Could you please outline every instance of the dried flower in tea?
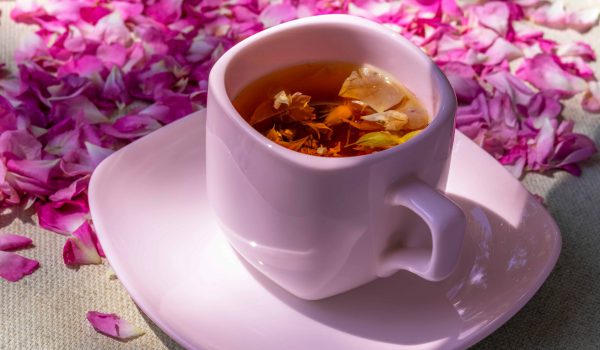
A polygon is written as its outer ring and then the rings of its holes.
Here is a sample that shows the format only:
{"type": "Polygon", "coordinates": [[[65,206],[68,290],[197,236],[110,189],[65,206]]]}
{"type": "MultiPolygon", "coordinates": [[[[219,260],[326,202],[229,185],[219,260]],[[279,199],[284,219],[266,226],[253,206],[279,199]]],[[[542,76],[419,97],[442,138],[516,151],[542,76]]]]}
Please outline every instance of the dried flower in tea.
{"type": "Polygon", "coordinates": [[[337,63],[315,63],[283,69],[256,81],[243,90],[234,101],[234,105],[252,126],[272,141],[291,150],[315,156],[332,157],[364,155],[396,146],[407,141],[418,134],[429,122],[428,113],[412,93],[385,74],[371,67],[337,63]]]}

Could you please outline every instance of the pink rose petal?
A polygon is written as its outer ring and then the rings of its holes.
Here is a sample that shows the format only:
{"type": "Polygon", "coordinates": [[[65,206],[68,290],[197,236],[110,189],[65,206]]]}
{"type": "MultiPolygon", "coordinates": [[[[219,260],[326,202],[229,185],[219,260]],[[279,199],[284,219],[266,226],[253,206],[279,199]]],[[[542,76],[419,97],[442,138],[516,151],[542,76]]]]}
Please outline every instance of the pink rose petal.
{"type": "Polygon", "coordinates": [[[600,16],[600,8],[596,7],[596,8],[585,9],[570,13],[566,19],[566,23],[568,27],[578,31],[584,33],[588,31],[593,27],[598,24],[598,20],[600,16]]]}
{"type": "Polygon", "coordinates": [[[580,32],[586,32],[598,23],[598,19],[600,15],[600,9],[594,8],[584,9],[572,12],[567,11],[562,1],[557,1],[549,5],[545,5],[538,8],[530,14],[530,19],[534,21],[535,23],[558,29],[572,28],[580,32]]]}
{"type": "Polygon", "coordinates": [[[500,71],[484,75],[483,79],[499,92],[509,95],[514,102],[519,105],[527,106],[534,93],[524,82],[509,72],[503,71],[500,71]]]}
{"type": "Polygon", "coordinates": [[[556,50],[556,54],[559,56],[575,56],[580,57],[586,61],[596,61],[596,55],[594,51],[590,45],[586,43],[579,41],[574,42],[570,42],[563,44],[559,45],[556,50]]]}
{"type": "Polygon", "coordinates": [[[70,200],[77,196],[83,192],[87,189],[89,182],[91,176],[87,175],[77,179],[68,186],[57,191],[49,197],[50,200],[56,202],[70,200]]]}
{"type": "Polygon", "coordinates": [[[86,317],[95,330],[100,333],[121,340],[128,340],[145,334],[143,330],[122,319],[115,314],[102,313],[95,311],[88,311],[86,317]]]}
{"type": "Polygon", "coordinates": [[[11,234],[0,234],[0,251],[4,251],[15,250],[27,247],[33,242],[30,238],[23,236],[11,234]]]}
{"type": "Polygon", "coordinates": [[[494,42],[488,49],[485,53],[487,57],[485,64],[488,65],[496,65],[500,63],[505,60],[511,61],[524,55],[522,52],[517,46],[502,38],[497,38],[494,42]]]}
{"type": "Polygon", "coordinates": [[[89,209],[84,199],[79,199],[75,200],[66,200],[46,203],[38,206],[37,211],[40,226],[44,228],[58,233],[67,235],[73,232],[83,224],[87,219],[89,209]]]}
{"type": "Polygon", "coordinates": [[[462,101],[469,102],[473,100],[478,95],[483,92],[483,88],[479,84],[476,79],[476,73],[471,66],[462,63],[452,62],[444,65],[442,68],[455,91],[458,99],[462,101]]]}
{"type": "Polygon", "coordinates": [[[510,13],[509,8],[505,2],[497,1],[489,1],[483,5],[474,7],[474,12],[478,21],[484,26],[494,30],[500,35],[505,36],[508,30],[508,24],[510,13]]]}
{"type": "Polygon", "coordinates": [[[96,235],[89,224],[90,223],[84,222],[78,229],[73,232],[73,236],[68,238],[63,249],[63,259],[65,264],[71,266],[75,266],[91,264],[99,264],[102,262],[100,252],[104,255],[102,248],[98,249],[100,246],[96,235]]]}
{"type": "Polygon", "coordinates": [[[38,268],[39,264],[36,260],[29,259],[14,253],[10,252],[0,251],[0,277],[7,280],[11,282],[15,282],[19,280],[25,276],[30,274],[38,268]]]}
{"type": "Polygon", "coordinates": [[[539,54],[530,59],[526,59],[516,72],[519,78],[526,80],[541,90],[554,91],[565,97],[569,97],[582,91],[586,88],[586,84],[584,80],[565,71],[561,67],[552,56],[545,54],[539,54]]]}
{"type": "Polygon", "coordinates": [[[295,7],[289,4],[285,3],[281,3],[279,4],[270,4],[263,10],[259,16],[259,20],[263,25],[266,28],[288,21],[297,17],[297,11],[295,7]]]}

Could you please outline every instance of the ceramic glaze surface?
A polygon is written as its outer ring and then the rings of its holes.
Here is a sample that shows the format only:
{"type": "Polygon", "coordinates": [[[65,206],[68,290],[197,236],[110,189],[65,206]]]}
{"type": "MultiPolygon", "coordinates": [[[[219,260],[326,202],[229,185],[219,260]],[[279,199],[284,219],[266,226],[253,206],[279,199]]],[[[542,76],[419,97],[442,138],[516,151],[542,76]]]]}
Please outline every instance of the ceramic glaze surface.
{"type": "Polygon", "coordinates": [[[104,161],[93,174],[90,186],[90,207],[97,233],[112,268],[140,308],[163,330],[187,349],[268,350],[342,349],[346,350],[449,349],[464,349],[487,336],[510,318],[532,297],[553,268],[560,250],[560,232],[547,211],[507,172],[492,158],[462,134],[456,133],[446,191],[467,215],[467,230],[458,267],[442,282],[429,282],[405,271],[375,281],[346,293],[318,301],[307,301],[296,298],[273,283],[239,257],[227,242],[208,204],[205,182],[205,114],[197,113],[163,128],[115,153],[104,161]]]}
{"type": "Polygon", "coordinates": [[[291,21],[256,34],[228,50],[212,68],[209,81],[207,116],[207,183],[209,201],[229,241],[249,263],[291,293],[306,299],[319,299],[343,292],[382,276],[388,276],[400,269],[409,270],[428,280],[441,280],[450,273],[458,260],[464,234],[464,215],[458,207],[437,191],[445,188],[453,135],[456,101],[453,90],[444,75],[421,50],[399,35],[374,22],[349,15],[326,15],[291,21]],[[321,158],[290,151],[269,140],[252,128],[237,112],[230,101],[240,89],[264,74],[285,66],[316,61],[342,61],[373,65],[387,72],[417,95],[433,117],[431,124],[410,142],[370,155],[346,158],[321,158]],[[422,218],[429,224],[422,226],[422,218]]]}

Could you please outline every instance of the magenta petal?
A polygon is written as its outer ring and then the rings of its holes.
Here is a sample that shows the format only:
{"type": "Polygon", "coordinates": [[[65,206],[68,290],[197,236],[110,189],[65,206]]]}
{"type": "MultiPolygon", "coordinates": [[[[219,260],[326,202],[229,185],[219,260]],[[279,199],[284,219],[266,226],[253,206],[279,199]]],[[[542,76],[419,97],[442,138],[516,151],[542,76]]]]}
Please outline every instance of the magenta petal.
{"type": "Polygon", "coordinates": [[[12,172],[28,178],[34,179],[44,184],[48,182],[50,177],[50,173],[55,169],[60,161],[58,158],[53,160],[9,160],[6,165],[8,170],[12,172]]]}
{"type": "Polygon", "coordinates": [[[40,226],[46,229],[62,234],[69,234],[73,232],[78,228],[86,221],[89,210],[87,204],[84,199],[79,199],[77,200],[69,200],[47,203],[38,206],[37,211],[40,226]]]}
{"type": "Polygon", "coordinates": [[[31,274],[39,265],[38,261],[26,258],[17,254],[10,252],[0,251],[0,277],[12,282],[18,281],[25,276],[31,274]]]}
{"type": "Polygon", "coordinates": [[[122,340],[126,340],[144,335],[144,331],[119,317],[115,314],[102,313],[94,311],[88,311],[86,317],[96,331],[102,334],[122,340]]]}
{"type": "Polygon", "coordinates": [[[129,139],[134,139],[146,135],[155,130],[161,127],[160,123],[150,116],[140,114],[136,115],[130,115],[119,118],[114,124],[110,125],[105,124],[100,128],[107,134],[118,138],[129,139]]]}
{"type": "Polygon", "coordinates": [[[11,234],[0,234],[0,251],[4,251],[20,249],[28,246],[33,242],[30,238],[23,236],[11,234]]]}
{"type": "Polygon", "coordinates": [[[56,202],[61,201],[70,200],[77,196],[85,190],[86,190],[89,183],[90,175],[84,176],[78,179],[73,182],[67,187],[61,189],[57,191],[49,197],[50,200],[56,202]]]}
{"type": "Polygon", "coordinates": [[[87,221],[86,221],[73,233],[73,237],[69,237],[66,242],[63,249],[63,257],[65,265],[75,266],[91,264],[99,264],[102,262],[97,247],[99,247],[99,243],[96,235],[87,221]]]}

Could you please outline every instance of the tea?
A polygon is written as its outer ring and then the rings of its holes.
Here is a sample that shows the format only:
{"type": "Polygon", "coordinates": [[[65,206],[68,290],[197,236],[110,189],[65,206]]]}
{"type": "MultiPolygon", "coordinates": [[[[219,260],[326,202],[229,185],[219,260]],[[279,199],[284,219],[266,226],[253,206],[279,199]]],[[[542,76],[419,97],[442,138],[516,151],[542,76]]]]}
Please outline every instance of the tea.
{"type": "Polygon", "coordinates": [[[269,74],[247,85],[233,101],[233,105],[246,121],[267,138],[289,149],[310,155],[336,157],[359,156],[390,148],[405,142],[416,135],[428,125],[430,119],[427,112],[415,95],[402,85],[394,81],[390,76],[374,67],[341,62],[321,62],[303,64],[282,69],[269,74]]]}

